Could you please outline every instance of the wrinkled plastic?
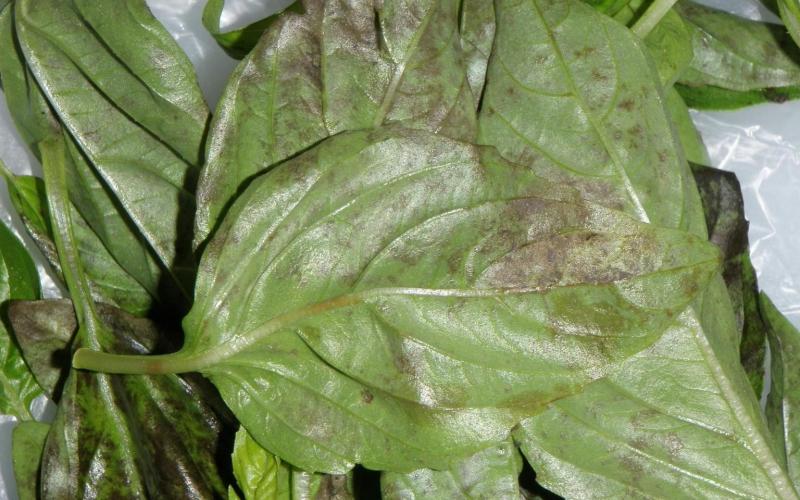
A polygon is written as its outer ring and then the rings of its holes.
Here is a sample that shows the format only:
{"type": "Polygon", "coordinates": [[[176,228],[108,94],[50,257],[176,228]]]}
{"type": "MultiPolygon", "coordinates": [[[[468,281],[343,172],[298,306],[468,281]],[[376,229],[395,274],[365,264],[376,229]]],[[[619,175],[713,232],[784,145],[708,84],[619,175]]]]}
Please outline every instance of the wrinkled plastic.
{"type": "MultiPolygon", "coordinates": [[[[796,325],[800,326],[800,168],[800,101],[778,105],[767,104],[734,112],[692,112],[710,152],[713,166],[736,172],[742,183],[750,226],[751,257],[758,274],[760,287],[769,294],[779,309],[796,325]]],[[[213,108],[229,75],[237,62],[226,55],[201,25],[201,15],[206,0],[147,0],[154,14],[164,24],[197,67],[201,88],[213,108]]],[[[40,169],[15,131],[4,100],[0,97],[0,158],[14,171],[21,174],[40,173],[40,169]]],[[[228,0],[221,21],[222,29],[234,29],[272,13],[288,5],[293,0],[228,0]]],[[[12,417],[0,416],[0,500],[16,499],[11,462],[11,431],[15,423],[12,417]]],[[[776,21],[775,17],[754,0],[700,0],[705,4],[753,19],[776,21]]],[[[28,247],[37,258],[46,296],[51,297],[61,294],[30,239],[24,238],[28,247]]],[[[5,187],[0,189],[0,217],[6,224],[11,223],[19,236],[24,234],[20,221],[11,211],[5,187]]],[[[35,402],[34,413],[46,419],[54,409],[41,399],[35,402]]]]}

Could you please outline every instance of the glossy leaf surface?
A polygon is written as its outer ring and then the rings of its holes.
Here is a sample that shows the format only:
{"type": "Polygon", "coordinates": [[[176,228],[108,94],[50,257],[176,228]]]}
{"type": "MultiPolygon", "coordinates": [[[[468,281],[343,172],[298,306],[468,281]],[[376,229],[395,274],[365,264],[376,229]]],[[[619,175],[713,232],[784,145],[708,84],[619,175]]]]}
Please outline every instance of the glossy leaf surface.
{"type": "Polygon", "coordinates": [[[574,194],[538,179],[525,168],[505,162],[492,149],[478,148],[424,132],[396,129],[341,134],[256,180],[240,198],[204,254],[195,306],[184,322],[186,342],[180,353],[150,360],[117,358],[102,369],[141,369],[142,363],[162,371],[200,370],[211,378],[241,422],[263,447],[306,470],[342,473],[358,462],[372,469],[407,470],[444,467],[504,437],[518,415],[579,389],[613,364],[650,345],[717,270],[718,254],[712,246],[686,233],[639,224],[626,216],[580,201],[574,194]]]}
{"type": "MultiPolygon", "coordinates": [[[[79,252],[95,299],[121,308],[135,315],[144,315],[151,308],[153,299],[149,292],[119,265],[96,234],[74,207],[72,213],[73,227],[79,252]]],[[[52,230],[47,209],[45,186],[40,178],[29,176],[15,176],[7,180],[10,198],[28,231],[54,270],[60,273],[60,266],[53,241],[52,230]]]]}
{"type": "Polygon", "coordinates": [[[760,303],[760,311],[767,326],[771,354],[772,384],[767,400],[766,412],[774,436],[785,457],[787,468],[790,476],[796,485],[800,484],[800,421],[799,417],[800,407],[800,343],[800,332],[778,310],[768,297],[762,293],[760,303]]]}
{"type": "Polygon", "coordinates": [[[398,0],[354,2],[331,0],[303,2],[303,14],[288,10],[274,21],[251,53],[237,68],[219,104],[208,142],[207,161],[199,182],[195,243],[199,244],[211,234],[221,214],[248,179],[274,164],[298,153],[331,134],[399,122],[406,126],[425,129],[468,140],[474,137],[476,100],[470,85],[477,85],[491,30],[491,22],[483,8],[475,18],[475,7],[464,10],[465,30],[478,30],[464,37],[464,50],[459,32],[459,0],[398,0]]]}
{"type": "Polygon", "coordinates": [[[623,26],[579,2],[536,0],[522,3],[504,0],[496,3],[498,30],[479,122],[481,142],[496,146],[505,157],[529,166],[540,175],[573,184],[587,199],[631,213],[642,220],[666,227],[681,227],[702,235],[702,211],[688,168],[675,146],[672,129],[664,110],[661,90],[640,41],[623,26]],[[587,24],[596,28],[587,31],[587,24]]]}
{"type": "Polygon", "coordinates": [[[50,425],[34,421],[25,421],[17,424],[13,431],[12,438],[12,460],[18,495],[20,500],[35,500],[39,498],[38,489],[40,474],[40,466],[44,445],[50,425]]]}
{"type": "Polygon", "coordinates": [[[381,497],[387,500],[400,499],[406,500],[471,498],[476,499],[503,499],[512,500],[521,498],[518,478],[522,468],[522,459],[515,445],[510,441],[481,451],[459,463],[450,470],[438,471],[423,469],[404,474],[386,472],[381,475],[381,497]]]}
{"type": "Polygon", "coordinates": [[[690,68],[681,75],[679,88],[691,107],[711,109],[730,109],[763,102],[782,102],[800,96],[800,52],[781,26],[753,21],[687,1],[679,3],[676,8],[691,29],[695,57],[690,68]]]}
{"type": "Polygon", "coordinates": [[[39,281],[37,272],[32,260],[23,246],[6,226],[0,222],[0,303],[2,303],[2,323],[0,323],[0,414],[13,415],[20,419],[31,419],[30,404],[35,397],[41,394],[41,390],[25,363],[16,341],[6,327],[7,321],[7,301],[15,299],[36,299],[39,294],[39,281]]]}
{"type": "Polygon", "coordinates": [[[25,0],[17,2],[16,17],[17,34],[27,63],[51,105],[77,145],[71,156],[77,171],[70,179],[80,179],[72,188],[73,201],[116,258],[122,262],[135,248],[146,254],[152,250],[162,266],[176,276],[177,283],[189,288],[193,273],[190,248],[181,248],[181,241],[188,241],[194,208],[193,191],[194,165],[199,163],[208,113],[195,79],[192,66],[163,27],[153,18],[144,2],[136,0],[116,2],[25,0]],[[131,233],[127,241],[117,240],[118,234],[131,233]],[[155,58],[161,62],[155,71],[150,63],[155,58]]]}

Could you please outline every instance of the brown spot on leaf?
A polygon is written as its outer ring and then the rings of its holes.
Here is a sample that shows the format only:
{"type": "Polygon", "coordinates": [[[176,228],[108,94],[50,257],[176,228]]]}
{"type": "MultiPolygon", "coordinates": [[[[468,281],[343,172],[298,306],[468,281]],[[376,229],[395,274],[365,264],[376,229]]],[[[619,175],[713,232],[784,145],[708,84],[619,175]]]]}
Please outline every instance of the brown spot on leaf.
{"type": "Polygon", "coordinates": [[[374,396],[370,391],[366,389],[362,389],[361,393],[361,397],[362,401],[366,404],[370,404],[373,400],[374,396]]]}
{"type": "Polygon", "coordinates": [[[623,100],[618,104],[617,108],[628,112],[632,112],[635,108],[635,102],[632,98],[628,98],[623,100]]]}

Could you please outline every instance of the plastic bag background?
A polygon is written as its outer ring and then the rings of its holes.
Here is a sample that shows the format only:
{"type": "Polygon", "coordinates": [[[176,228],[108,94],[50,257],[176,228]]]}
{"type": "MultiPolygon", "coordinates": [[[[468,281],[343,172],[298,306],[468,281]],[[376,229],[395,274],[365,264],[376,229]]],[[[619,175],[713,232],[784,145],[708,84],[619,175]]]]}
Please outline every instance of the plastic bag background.
{"type": "MultiPolygon", "coordinates": [[[[700,129],[710,153],[713,166],[736,172],[742,184],[747,215],[750,221],[751,258],[757,271],[761,288],[768,293],[781,311],[800,328],[800,197],[800,100],[780,105],[768,104],[733,112],[693,112],[693,116],[700,129]]],[[[196,66],[201,87],[213,109],[225,83],[236,62],[223,52],[201,25],[201,14],[206,0],[147,0],[153,12],[171,33],[196,66]]],[[[41,173],[36,161],[27,151],[15,130],[4,101],[0,98],[0,157],[14,171],[21,174],[41,173]]],[[[223,29],[238,27],[290,4],[292,0],[228,0],[221,22],[223,29]]],[[[11,432],[15,424],[14,417],[0,415],[0,500],[15,500],[17,496],[11,461],[11,432]]],[[[19,220],[13,213],[4,185],[0,190],[0,219],[12,226],[37,259],[46,297],[60,296],[61,292],[50,276],[41,256],[25,233],[19,220]]],[[[703,3],[750,18],[775,22],[775,17],[754,0],[699,0],[703,3]]],[[[53,406],[41,399],[34,403],[34,414],[46,420],[52,418],[53,406]]]]}

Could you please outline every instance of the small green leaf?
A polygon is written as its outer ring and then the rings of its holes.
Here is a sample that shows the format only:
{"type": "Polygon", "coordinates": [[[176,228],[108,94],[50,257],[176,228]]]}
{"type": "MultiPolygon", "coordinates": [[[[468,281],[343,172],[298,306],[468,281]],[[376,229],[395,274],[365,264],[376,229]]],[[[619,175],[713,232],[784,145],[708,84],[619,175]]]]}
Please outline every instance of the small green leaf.
{"type": "Polygon", "coordinates": [[[733,109],[763,102],[782,102],[800,97],[800,52],[781,26],[749,20],[688,1],[677,4],[676,9],[693,32],[694,59],[689,69],[680,75],[678,89],[691,107],[702,109],[733,109]]]}
{"type": "Polygon", "coordinates": [[[515,445],[510,441],[481,451],[461,462],[449,470],[441,471],[422,469],[405,474],[385,472],[381,476],[381,487],[382,497],[386,500],[412,500],[458,498],[491,499],[521,499],[518,477],[522,469],[522,459],[515,445]]]}
{"type": "Polygon", "coordinates": [[[794,40],[796,44],[800,44],[800,2],[797,0],[778,0],[777,3],[780,15],[789,33],[794,40]]]}
{"type": "Polygon", "coordinates": [[[50,426],[39,422],[31,421],[25,421],[17,424],[13,431],[12,440],[12,458],[19,500],[35,500],[39,498],[40,468],[44,445],[50,426]]]}
{"type": "Polygon", "coordinates": [[[0,322],[0,414],[12,415],[24,420],[32,419],[29,408],[33,399],[42,393],[40,388],[28,368],[14,339],[6,327],[8,300],[39,298],[39,278],[32,260],[23,246],[8,228],[0,222],[0,303],[2,303],[2,322],[0,322]]]}
{"type": "Polygon", "coordinates": [[[280,459],[267,451],[251,438],[245,428],[241,427],[236,434],[232,458],[234,475],[240,488],[244,495],[244,500],[274,500],[278,499],[280,468],[288,466],[282,464],[280,459]]]}
{"type": "Polygon", "coordinates": [[[665,89],[669,89],[692,63],[693,59],[692,32],[680,16],[674,10],[670,10],[644,39],[645,43],[656,65],[662,83],[665,89]]]}
{"type": "Polygon", "coordinates": [[[772,384],[766,407],[767,418],[774,436],[785,457],[787,469],[796,487],[800,485],[800,332],[778,310],[768,297],[762,293],[760,299],[760,311],[766,323],[771,355],[772,384]]]}
{"type": "Polygon", "coordinates": [[[275,22],[279,19],[281,12],[288,11],[302,13],[302,4],[301,0],[296,0],[279,12],[239,29],[223,32],[220,25],[224,7],[225,0],[208,0],[203,10],[202,21],[204,26],[229,56],[240,60],[247,55],[258,42],[263,33],[275,22]]]}

